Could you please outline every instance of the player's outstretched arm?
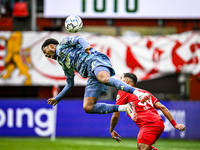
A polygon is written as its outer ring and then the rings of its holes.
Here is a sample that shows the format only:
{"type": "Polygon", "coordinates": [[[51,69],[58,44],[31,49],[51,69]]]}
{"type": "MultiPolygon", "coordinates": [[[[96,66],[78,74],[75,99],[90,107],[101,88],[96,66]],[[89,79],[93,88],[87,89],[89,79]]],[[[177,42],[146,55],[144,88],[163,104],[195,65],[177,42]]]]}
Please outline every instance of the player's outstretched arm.
{"type": "Polygon", "coordinates": [[[163,105],[159,102],[156,102],[154,106],[156,109],[160,109],[164,115],[170,122],[174,127],[175,128],[181,131],[184,131],[185,130],[185,126],[181,124],[177,124],[173,118],[169,110],[163,105]]]}
{"type": "Polygon", "coordinates": [[[118,142],[122,141],[121,140],[121,136],[115,131],[114,130],[115,126],[117,125],[120,113],[121,112],[114,112],[111,118],[110,125],[110,133],[113,139],[114,139],[118,142]]]}
{"type": "Polygon", "coordinates": [[[59,101],[69,93],[74,86],[74,80],[70,79],[69,78],[68,83],[58,95],[54,98],[50,98],[47,100],[48,104],[55,106],[56,106],[59,101]]]}
{"type": "Polygon", "coordinates": [[[73,78],[69,78],[68,80],[67,78],[67,83],[68,83],[62,90],[55,98],[51,98],[47,100],[48,104],[53,105],[53,106],[57,105],[58,102],[69,93],[74,86],[74,79],[73,78]]]}

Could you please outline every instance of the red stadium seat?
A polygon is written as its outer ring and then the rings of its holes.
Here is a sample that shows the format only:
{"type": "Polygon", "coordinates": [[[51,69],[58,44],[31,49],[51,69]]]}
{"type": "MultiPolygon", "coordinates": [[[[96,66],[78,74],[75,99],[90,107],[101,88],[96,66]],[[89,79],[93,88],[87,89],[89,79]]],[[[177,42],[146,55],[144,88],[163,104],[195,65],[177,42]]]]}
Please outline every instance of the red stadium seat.
{"type": "Polygon", "coordinates": [[[13,16],[16,17],[27,17],[29,14],[27,6],[27,3],[25,2],[17,2],[14,4],[13,11],[13,16]]]}

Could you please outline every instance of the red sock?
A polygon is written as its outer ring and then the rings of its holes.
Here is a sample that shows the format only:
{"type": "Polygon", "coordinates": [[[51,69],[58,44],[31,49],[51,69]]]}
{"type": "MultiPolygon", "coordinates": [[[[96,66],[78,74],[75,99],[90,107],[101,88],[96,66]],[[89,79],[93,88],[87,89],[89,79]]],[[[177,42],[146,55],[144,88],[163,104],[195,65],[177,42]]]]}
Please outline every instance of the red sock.
{"type": "Polygon", "coordinates": [[[158,150],[156,147],[152,146],[151,145],[150,150],[158,150]]]}

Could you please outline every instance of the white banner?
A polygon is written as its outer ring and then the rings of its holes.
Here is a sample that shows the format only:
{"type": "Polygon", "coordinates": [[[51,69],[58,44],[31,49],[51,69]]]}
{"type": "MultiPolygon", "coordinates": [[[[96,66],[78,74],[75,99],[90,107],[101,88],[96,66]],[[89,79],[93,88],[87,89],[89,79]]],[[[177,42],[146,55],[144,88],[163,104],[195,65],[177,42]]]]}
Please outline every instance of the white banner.
{"type": "Polygon", "coordinates": [[[177,19],[179,18],[186,19],[200,19],[200,10],[199,8],[200,4],[200,0],[56,0],[58,1],[52,0],[44,0],[44,17],[51,18],[65,18],[71,14],[76,14],[83,18],[151,18],[160,19],[158,18],[165,19],[173,18],[177,19]]]}
{"type": "MultiPolygon", "coordinates": [[[[54,85],[55,81],[60,85],[65,85],[66,83],[65,77],[61,66],[55,61],[45,57],[41,50],[41,46],[44,40],[51,37],[61,41],[64,37],[74,35],[79,35],[87,39],[91,46],[103,53],[108,55],[116,72],[116,77],[118,78],[125,72],[131,72],[136,74],[140,80],[146,80],[155,78],[170,74],[179,73],[193,74],[194,75],[200,74],[200,32],[187,32],[180,34],[161,36],[129,37],[98,36],[86,33],[72,34],[61,32],[0,32],[0,76],[1,74],[0,85],[54,85]]],[[[80,75],[76,74],[75,79],[75,85],[85,85],[87,79],[82,78],[80,75]]]]}

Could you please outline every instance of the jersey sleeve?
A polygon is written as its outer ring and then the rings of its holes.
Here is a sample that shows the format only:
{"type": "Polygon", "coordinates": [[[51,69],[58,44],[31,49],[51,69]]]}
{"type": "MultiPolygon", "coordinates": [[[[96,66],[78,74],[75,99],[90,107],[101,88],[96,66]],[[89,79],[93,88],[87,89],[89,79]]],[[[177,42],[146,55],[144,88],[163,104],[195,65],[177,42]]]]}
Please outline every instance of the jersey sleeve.
{"type": "Polygon", "coordinates": [[[65,38],[60,42],[60,46],[66,46],[64,45],[74,46],[80,43],[78,43],[79,37],[77,36],[70,36],[65,38]]]}
{"type": "Polygon", "coordinates": [[[64,48],[68,47],[75,46],[78,48],[82,47],[84,50],[87,46],[91,46],[90,45],[86,40],[87,39],[77,36],[69,36],[71,37],[67,37],[62,40],[59,45],[60,45],[60,47],[64,48]]]}
{"type": "Polygon", "coordinates": [[[78,41],[81,45],[83,48],[84,49],[89,46],[91,45],[86,41],[86,39],[85,38],[81,38],[79,37],[78,41]]]}
{"type": "Polygon", "coordinates": [[[151,94],[151,98],[153,105],[153,107],[155,103],[160,101],[156,98],[156,97],[151,94]]]}
{"type": "Polygon", "coordinates": [[[69,78],[71,79],[67,79],[67,84],[62,90],[55,98],[58,102],[59,101],[63,98],[71,91],[74,86],[74,78],[69,78]]]}

